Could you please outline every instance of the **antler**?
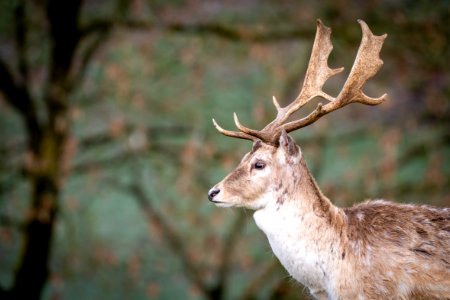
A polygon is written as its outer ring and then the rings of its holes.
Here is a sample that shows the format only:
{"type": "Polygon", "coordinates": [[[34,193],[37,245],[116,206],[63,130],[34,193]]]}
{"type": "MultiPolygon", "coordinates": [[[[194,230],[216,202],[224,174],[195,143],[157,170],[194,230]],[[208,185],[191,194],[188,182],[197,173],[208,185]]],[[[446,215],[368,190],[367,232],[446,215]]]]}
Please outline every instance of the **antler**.
{"type": "Polygon", "coordinates": [[[277,145],[279,137],[282,131],[290,132],[311,124],[321,117],[350,103],[357,102],[369,105],[376,105],[382,103],[386,97],[386,93],[378,98],[371,98],[362,91],[363,85],[376,74],[383,64],[379,56],[384,41],[387,35],[374,36],[364,21],[358,20],[362,29],[363,37],[355,61],[348,77],[341,91],[337,97],[333,97],[323,91],[322,88],[326,81],[332,76],[342,72],[344,68],[331,69],[327,62],[333,47],[330,39],[331,29],[318,20],[315,40],[302,89],[294,101],[285,107],[279,105],[275,97],[273,97],[273,103],[277,110],[277,117],[260,131],[245,127],[239,121],[235,113],[234,120],[239,132],[226,130],[220,127],[213,118],[213,122],[218,131],[225,135],[254,141],[259,139],[266,143],[277,145]],[[305,117],[300,119],[285,123],[291,115],[317,96],[319,96],[330,102],[325,105],[319,103],[315,110],[305,117]]]}

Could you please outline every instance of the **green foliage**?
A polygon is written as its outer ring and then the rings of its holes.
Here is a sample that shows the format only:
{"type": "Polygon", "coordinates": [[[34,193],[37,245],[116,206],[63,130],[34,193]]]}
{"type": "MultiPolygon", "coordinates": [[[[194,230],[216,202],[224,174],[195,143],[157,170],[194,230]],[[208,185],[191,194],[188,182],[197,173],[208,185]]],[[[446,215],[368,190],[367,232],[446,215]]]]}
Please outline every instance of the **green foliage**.
{"type": "MultiPolygon", "coordinates": [[[[166,31],[156,26],[137,31],[126,29],[115,30],[88,66],[81,86],[72,93],[70,99],[72,151],[70,174],[65,181],[51,260],[51,274],[44,298],[87,299],[207,299],[186,267],[187,261],[195,265],[206,287],[213,287],[220,278],[219,270],[230,235],[235,233],[223,299],[240,299],[248,292],[256,299],[297,298],[303,288],[288,280],[285,272],[277,265],[264,236],[256,227],[249,212],[244,212],[244,220],[240,224],[241,211],[217,209],[207,201],[206,191],[231,170],[250,147],[248,142],[228,139],[217,133],[211,123],[212,116],[225,128],[233,128],[232,112],[236,111],[244,124],[258,128],[269,122],[275,113],[270,100],[273,94],[285,105],[296,95],[314,37],[315,19],[319,17],[333,28],[333,41],[336,46],[331,65],[349,68],[361,36],[355,18],[365,19],[377,35],[387,31],[389,35],[382,57],[385,63],[380,75],[373,79],[367,88],[371,95],[379,95],[387,91],[391,98],[379,107],[352,106],[334,114],[294,135],[325,194],[339,206],[347,206],[368,198],[387,198],[402,202],[417,202],[443,206],[449,206],[450,169],[448,68],[445,64],[448,53],[448,1],[439,1],[430,9],[426,1],[397,2],[393,1],[351,1],[345,5],[336,6],[333,1],[316,4],[296,2],[244,1],[243,6],[176,1],[132,1],[131,16],[162,22],[173,21],[191,23],[211,22],[241,31],[284,32],[294,28],[305,28],[306,35],[260,43],[247,40],[232,41],[212,35],[166,31]],[[141,187],[154,212],[173,230],[186,252],[181,254],[172,244],[163,225],[148,217],[146,209],[129,189],[131,184],[141,187]],[[248,291],[260,279],[262,288],[248,291]]],[[[0,216],[8,216],[20,223],[25,220],[29,201],[29,189],[21,172],[26,157],[25,134],[19,118],[0,97],[0,154],[0,216]]],[[[0,231],[0,283],[6,286],[11,284],[15,266],[20,256],[20,230],[14,224],[1,224],[0,231]]],[[[31,83],[38,101],[44,79],[42,74],[50,46],[43,40],[42,51],[29,51],[34,75],[31,83]]],[[[13,3],[0,1],[0,36],[10,43],[13,3]]],[[[88,23],[91,19],[109,17],[114,3],[106,1],[102,4],[85,5],[82,23],[88,23]]],[[[344,76],[326,85],[330,91],[338,91],[344,76]]],[[[42,32],[30,32],[30,39],[36,43],[42,32]]],[[[9,43],[1,52],[8,52],[9,43]]]]}

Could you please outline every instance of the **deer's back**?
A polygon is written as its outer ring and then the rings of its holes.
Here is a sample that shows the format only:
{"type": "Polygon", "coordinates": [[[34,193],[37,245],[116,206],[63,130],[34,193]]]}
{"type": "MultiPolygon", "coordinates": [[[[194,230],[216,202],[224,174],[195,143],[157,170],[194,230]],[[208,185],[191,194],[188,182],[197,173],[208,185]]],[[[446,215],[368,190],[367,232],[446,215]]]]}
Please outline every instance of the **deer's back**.
{"type": "Polygon", "coordinates": [[[343,263],[347,259],[355,273],[341,276],[352,279],[342,280],[342,288],[351,284],[359,284],[365,295],[373,294],[375,298],[379,298],[381,293],[388,295],[398,295],[407,298],[422,297],[450,298],[450,208],[436,208],[424,205],[412,205],[398,204],[380,200],[362,203],[353,207],[344,209],[345,217],[347,225],[342,248],[341,258],[343,263]]]}

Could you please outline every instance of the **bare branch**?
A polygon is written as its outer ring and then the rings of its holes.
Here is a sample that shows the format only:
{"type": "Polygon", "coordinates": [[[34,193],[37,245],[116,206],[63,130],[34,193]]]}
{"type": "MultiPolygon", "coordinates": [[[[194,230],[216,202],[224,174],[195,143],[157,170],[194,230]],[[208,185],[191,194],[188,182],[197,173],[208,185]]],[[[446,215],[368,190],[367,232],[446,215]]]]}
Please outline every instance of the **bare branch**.
{"type": "Polygon", "coordinates": [[[275,42],[283,40],[289,40],[307,37],[311,35],[311,31],[302,29],[277,30],[257,31],[259,30],[232,28],[219,24],[188,24],[174,23],[172,24],[162,25],[163,29],[174,32],[201,35],[212,35],[230,41],[240,41],[251,42],[266,43],[275,42]]]}
{"type": "Polygon", "coordinates": [[[100,168],[114,166],[118,164],[135,160],[137,155],[142,155],[151,151],[156,151],[163,154],[168,156],[172,159],[179,157],[179,153],[172,147],[165,146],[157,144],[154,144],[142,149],[136,150],[127,149],[112,156],[100,159],[86,161],[75,165],[70,169],[72,173],[81,173],[100,168]]]}
{"type": "Polygon", "coordinates": [[[12,74],[4,61],[0,58],[0,89],[5,95],[5,99],[23,118],[27,129],[29,140],[29,145],[31,149],[36,150],[37,145],[36,141],[41,134],[41,130],[34,103],[30,97],[28,90],[24,85],[17,85],[12,74]]]}
{"type": "Polygon", "coordinates": [[[22,77],[23,83],[26,86],[28,82],[28,67],[26,47],[27,24],[26,20],[25,9],[25,4],[24,0],[20,0],[17,4],[15,11],[15,37],[18,59],[18,69],[22,77]]]}
{"type": "Polygon", "coordinates": [[[181,237],[164,218],[152,205],[152,201],[147,194],[139,184],[127,184],[119,183],[114,180],[113,186],[121,189],[131,194],[145,215],[149,223],[155,226],[161,233],[170,248],[180,259],[187,275],[203,293],[209,290],[202,278],[200,269],[194,263],[188,253],[184,245],[183,240],[181,237]]]}
{"type": "Polygon", "coordinates": [[[25,229],[25,225],[24,223],[9,216],[5,215],[0,215],[0,226],[13,228],[21,231],[25,229]]]}
{"type": "Polygon", "coordinates": [[[215,287],[210,291],[214,291],[217,295],[221,295],[224,290],[231,265],[231,259],[233,256],[233,250],[236,245],[236,240],[241,236],[242,228],[246,221],[246,215],[241,211],[235,219],[233,224],[230,229],[226,238],[224,239],[223,246],[220,257],[222,258],[220,265],[218,269],[218,279],[215,287]]]}
{"type": "Polygon", "coordinates": [[[159,30],[169,32],[193,35],[204,35],[213,36],[230,41],[239,41],[265,43],[275,42],[283,40],[289,40],[309,37],[312,33],[311,30],[299,28],[283,30],[260,30],[245,28],[235,28],[216,23],[203,23],[195,24],[179,23],[175,22],[171,23],[161,23],[144,20],[126,19],[119,20],[103,19],[98,19],[91,22],[83,27],[81,31],[82,37],[87,37],[97,32],[101,32],[116,27],[137,30],[159,30]]]}
{"type": "Polygon", "coordinates": [[[13,75],[4,61],[0,58],[0,89],[4,94],[7,102],[21,114],[26,115],[27,113],[27,108],[29,105],[28,101],[31,101],[28,95],[24,95],[25,91],[17,86],[13,75]]]}
{"type": "Polygon", "coordinates": [[[242,300],[247,300],[254,299],[254,295],[258,294],[257,293],[264,284],[270,277],[277,268],[279,268],[279,264],[277,260],[274,259],[262,267],[259,274],[255,276],[251,282],[247,283],[246,288],[242,294],[243,295],[239,298],[242,300]]]}
{"type": "Polygon", "coordinates": [[[73,73],[72,78],[69,84],[70,88],[74,88],[80,85],[85,75],[86,70],[88,65],[94,56],[99,50],[103,44],[107,41],[113,27],[109,28],[106,28],[103,30],[96,32],[96,36],[91,38],[84,50],[79,56],[78,60],[76,62],[77,66],[75,71],[73,73]]]}
{"type": "MultiPolygon", "coordinates": [[[[69,88],[73,88],[81,84],[85,74],[86,69],[92,58],[106,42],[110,35],[110,34],[117,25],[122,23],[129,11],[130,1],[122,0],[118,0],[113,14],[109,20],[97,20],[84,27],[78,29],[79,41],[87,44],[81,53],[75,57],[75,64],[79,64],[74,69],[69,84],[69,88]]],[[[83,46],[83,43],[78,44],[83,46]]]]}

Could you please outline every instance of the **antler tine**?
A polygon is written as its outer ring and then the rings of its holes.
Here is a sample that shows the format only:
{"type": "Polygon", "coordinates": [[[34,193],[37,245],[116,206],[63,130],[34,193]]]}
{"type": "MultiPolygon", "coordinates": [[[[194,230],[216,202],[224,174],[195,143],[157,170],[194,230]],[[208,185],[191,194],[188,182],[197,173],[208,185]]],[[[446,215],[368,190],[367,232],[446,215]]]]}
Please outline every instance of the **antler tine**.
{"type": "Polygon", "coordinates": [[[279,112],[282,111],[282,109],[275,96],[272,96],[272,100],[274,105],[277,110],[277,113],[281,113],[279,112]]]}
{"type": "Polygon", "coordinates": [[[337,102],[342,102],[347,103],[354,102],[358,102],[369,105],[375,105],[379,104],[385,100],[387,94],[385,94],[378,98],[373,98],[365,95],[362,89],[363,85],[379,71],[383,63],[379,56],[383,43],[387,35],[375,36],[364,21],[358,20],[361,26],[363,37],[354,64],[347,80],[341,92],[337,98],[337,102]]]}
{"type": "Polygon", "coordinates": [[[318,107],[310,114],[305,118],[287,123],[283,127],[287,133],[308,125],[314,122],[324,115],[329,113],[351,103],[356,102],[362,103],[368,105],[376,105],[381,103],[386,99],[387,93],[377,98],[373,98],[366,95],[362,90],[364,84],[378,72],[383,63],[379,56],[383,43],[387,35],[375,36],[364,21],[358,20],[360,24],[363,34],[362,40],[352,68],[348,77],[339,95],[335,98],[325,98],[331,101],[323,106],[318,107]]]}
{"type": "Polygon", "coordinates": [[[259,132],[256,130],[251,129],[241,124],[236,113],[234,111],[233,116],[233,117],[236,127],[242,132],[248,134],[248,135],[257,137],[259,132]]]}
{"type": "Polygon", "coordinates": [[[231,137],[233,137],[243,139],[250,140],[254,142],[257,140],[258,140],[258,138],[251,135],[247,134],[243,132],[232,131],[224,129],[216,122],[214,118],[213,117],[212,121],[215,127],[218,131],[224,135],[231,137]]]}

